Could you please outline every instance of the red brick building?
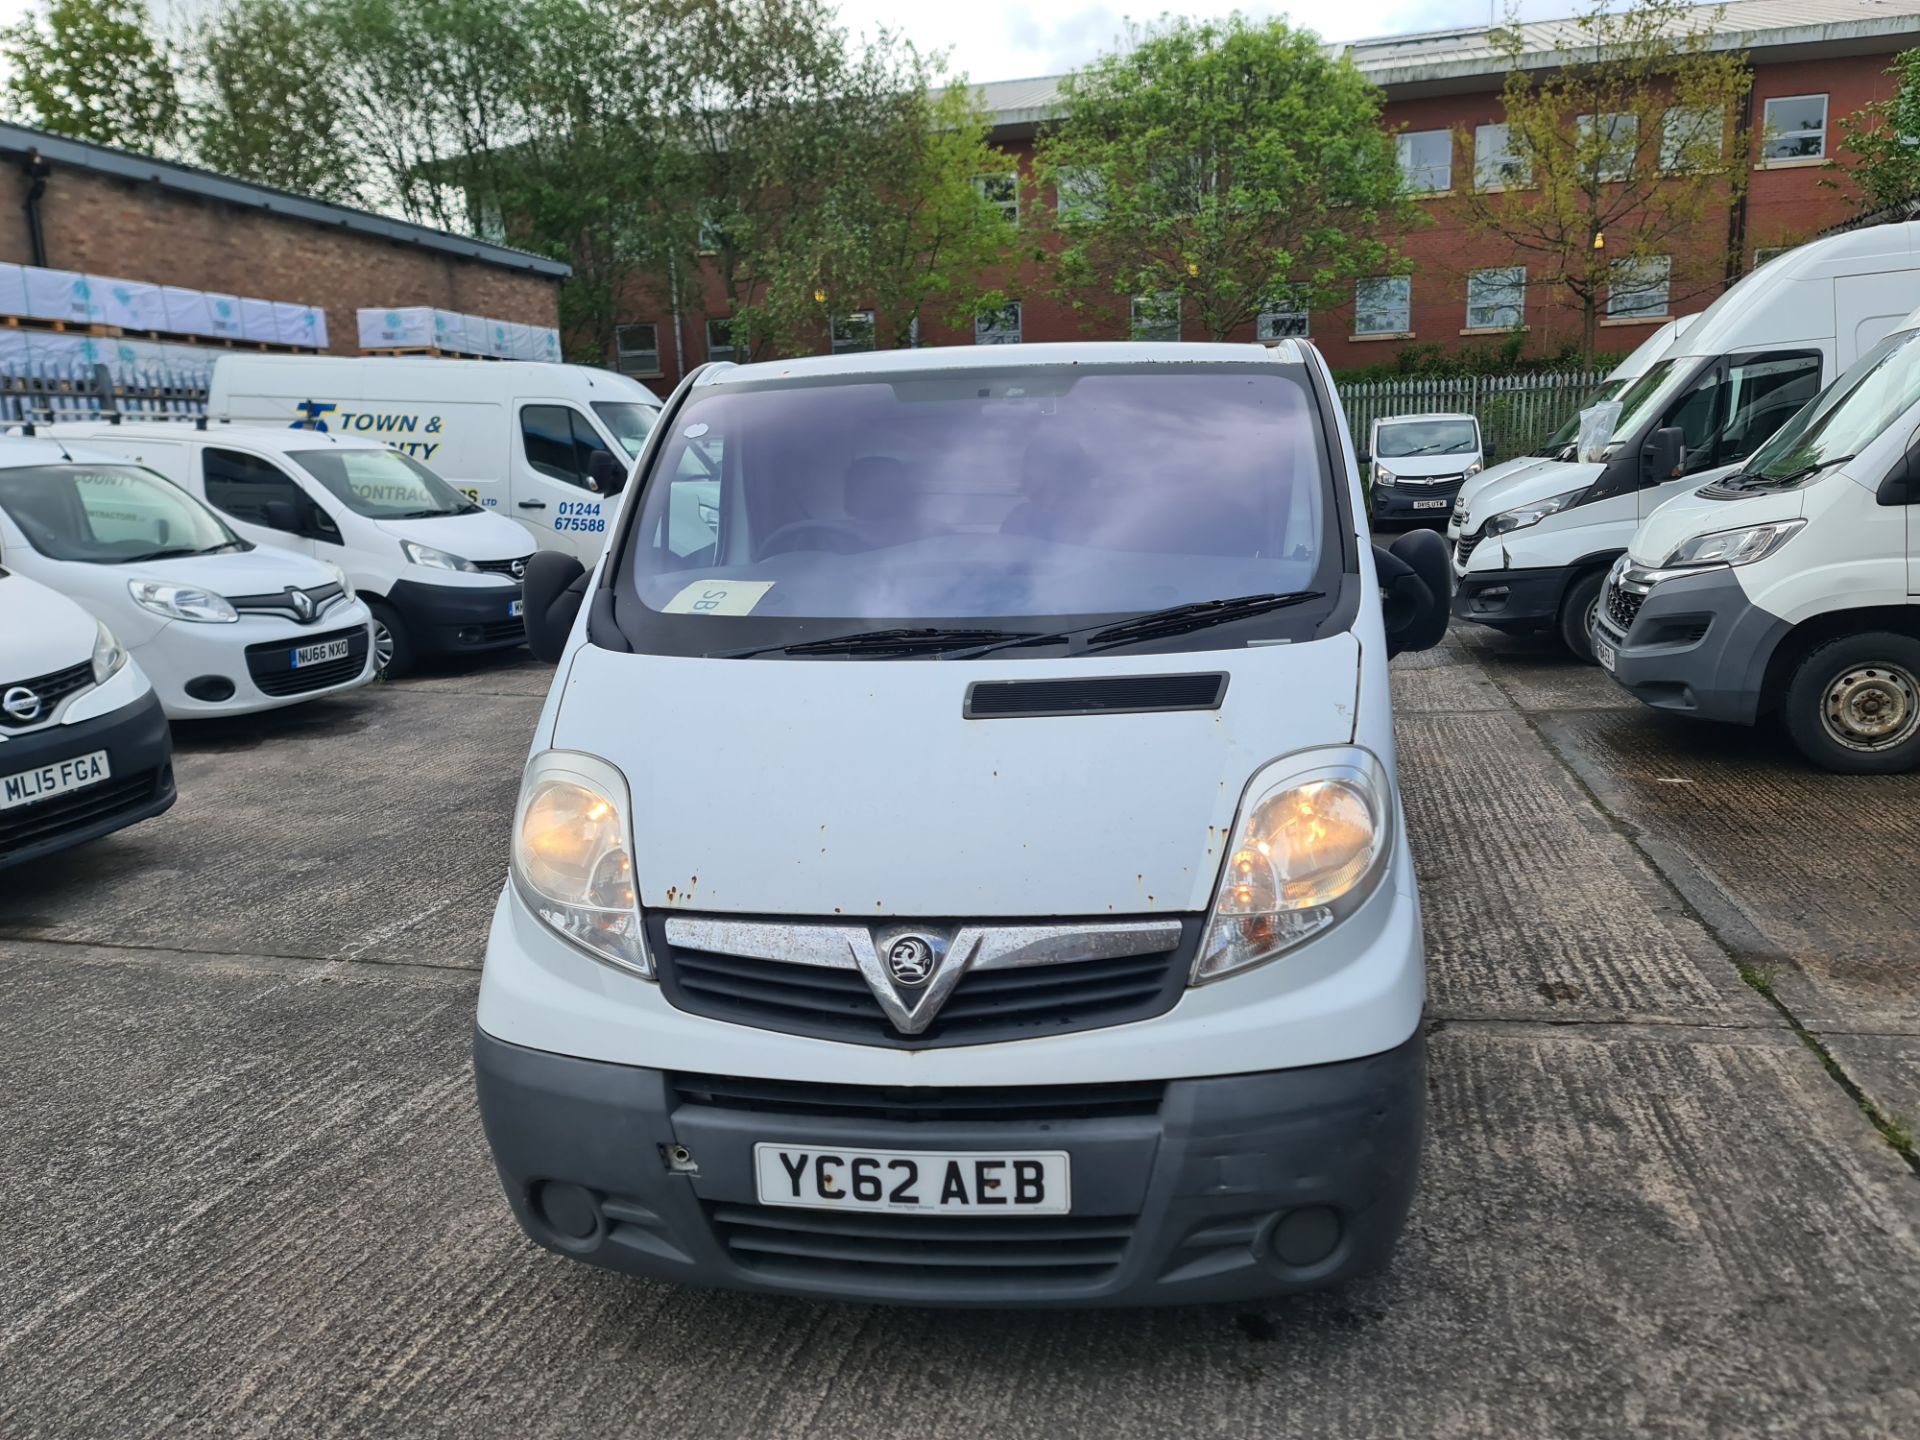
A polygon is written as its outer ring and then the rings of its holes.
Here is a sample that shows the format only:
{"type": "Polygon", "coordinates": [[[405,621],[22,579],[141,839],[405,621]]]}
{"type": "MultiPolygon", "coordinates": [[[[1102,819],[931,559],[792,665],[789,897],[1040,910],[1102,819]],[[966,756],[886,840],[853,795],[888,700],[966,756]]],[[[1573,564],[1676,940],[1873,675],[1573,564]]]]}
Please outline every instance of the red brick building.
{"type": "MultiPolygon", "coordinates": [[[[1308,334],[1338,370],[1386,363],[1406,344],[1459,346],[1525,329],[1528,353],[1550,353],[1580,336],[1579,310],[1538,283],[1515,284],[1510,271],[1525,258],[1464,224],[1455,197],[1475,174],[1476,155],[1460,138],[1501,122],[1506,63],[1484,26],[1355,42],[1340,48],[1384,91],[1386,128],[1404,135],[1403,164],[1414,168],[1432,224],[1407,233],[1399,246],[1414,268],[1403,284],[1370,287],[1354,300],[1309,314],[1274,314],[1262,327],[1276,334],[1308,334]]],[[[1836,175],[1840,118],[1892,92],[1891,57],[1920,43],[1920,9],[1900,0],[1730,0],[1716,24],[1714,48],[1746,52],[1752,70],[1750,184],[1731,212],[1703,221],[1703,244],[1737,252],[1742,267],[1804,239],[1851,213],[1846,196],[1820,183],[1836,175]]],[[[692,303],[676,314],[642,301],[622,330],[617,364],[665,391],[691,366],[725,354],[723,295],[709,286],[704,314],[692,303]]],[[[979,334],[925,330],[928,344],[1126,337],[1127,314],[1096,326],[1045,294],[1045,279],[1028,263],[996,279],[1019,304],[1002,325],[978,327],[979,334]]],[[[993,140],[1017,158],[1026,192],[1035,136],[1062,113],[1058,77],[984,84],[981,96],[994,117],[993,140]]],[[[1625,352],[1673,313],[1692,313],[1710,301],[1715,287],[1667,287],[1655,272],[1633,293],[1610,299],[1598,342],[1604,351],[1625,352]]],[[[1575,33],[1569,21],[1524,24],[1522,67],[1550,71],[1575,33]]],[[[1205,338],[1188,322],[1182,338],[1205,338]]]]}

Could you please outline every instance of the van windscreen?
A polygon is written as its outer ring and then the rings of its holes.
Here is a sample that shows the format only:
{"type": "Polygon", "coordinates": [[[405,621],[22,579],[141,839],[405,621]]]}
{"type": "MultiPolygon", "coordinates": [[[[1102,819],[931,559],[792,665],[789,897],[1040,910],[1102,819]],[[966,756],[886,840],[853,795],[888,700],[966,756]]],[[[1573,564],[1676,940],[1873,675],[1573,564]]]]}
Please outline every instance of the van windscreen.
{"type": "Polygon", "coordinates": [[[1136,614],[1199,601],[1328,587],[1322,563],[1342,564],[1330,525],[1333,506],[1325,439],[1303,366],[1255,364],[1110,368],[1051,366],[720,386],[692,392],[651,464],[621,583],[646,608],[650,638],[677,652],[716,638],[710,627],[690,642],[666,637],[737,616],[778,625],[833,617],[919,626],[1136,614]]]}
{"type": "Polygon", "coordinates": [[[658,416],[658,410],[651,406],[635,402],[595,401],[591,406],[602,424],[606,427],[630,458],[637,457],[658,416]]]}
{"type": "Polygon", "coordinates": [[[341,447],[289,452],[289,456],[354,513],[374,519],[417,519],[476,512],[480,508],[419,462],[392,450],[341,447]]]}

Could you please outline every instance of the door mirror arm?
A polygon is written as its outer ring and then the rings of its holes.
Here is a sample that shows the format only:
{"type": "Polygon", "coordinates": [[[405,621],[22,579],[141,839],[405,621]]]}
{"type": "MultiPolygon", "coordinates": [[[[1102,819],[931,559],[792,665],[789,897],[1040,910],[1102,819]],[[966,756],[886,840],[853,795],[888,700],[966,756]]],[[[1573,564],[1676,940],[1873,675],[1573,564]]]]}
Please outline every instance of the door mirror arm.
{"type": "Polygon", "coordinates": [[[1685,451],[1684,432],[1678,427],[1663,427],[1654,431],[1643,444],[1640,451],[1641,473],[1640,478],[1642,486],[1656,486],[1679,477],[1685,451]]]}
{"type": "Polygon", "coordinates": [[[1434,530],[1422,528],[1403,533],[1389,548],[1373,547],[1381,592],[1389,658],[1400,653],[1432,648],[1444,637],[1450,618],[1451,578],[1447,544],[1434,530]]]}
{"type": "Polygon", "coordinates": [[[585,596],[589,572],[576,557],[563,551],[538,551],[527,561],[523,582],[523,623],[530,651],[539,659],[552,664],[560,659],[585,596]]]}
{"type": "Polygon", "coordinates": [[[627,469],[608,451],[596,449],[589,454],[588,472],[589,488],[603,495],[611,497],[620,493],[624,488],[627,478],[627,469]]]}

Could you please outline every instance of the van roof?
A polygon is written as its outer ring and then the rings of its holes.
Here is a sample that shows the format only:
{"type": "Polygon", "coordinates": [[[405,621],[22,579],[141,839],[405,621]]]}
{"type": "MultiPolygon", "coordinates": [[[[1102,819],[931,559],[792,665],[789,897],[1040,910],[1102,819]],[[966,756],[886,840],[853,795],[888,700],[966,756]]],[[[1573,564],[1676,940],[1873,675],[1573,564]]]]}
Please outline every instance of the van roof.
{"type": "Polygon", "coordinates": [[[588,385],[604,384],[616,394],[608,398],[646,400],[658,406],[661,399],[638,380],[615,371],[556,362],[464,359],[422,355],[261,355],[244,352],[227,352],[215,357],[212,382],[215,391],[233,383],[229,378],[235,371],[288,370],[296,372],[342,368],[355,372],[369,366],[398,368],[408,366],[429,368],[438,375],[457,376],[477,375],[518,385],[550,384],[557,371],[576,375],[588,385]]]}
{"type": "Polygon", "coordinates": [[[90,450],[81,445],[66,445],[55,439],[7,434],[0,436],[0,470],[77,462],[99,464],[126,464],[124,457],[110,455],[90,450]]]}
{"type": "Polygon", "coordinates": [[[192,421],[74,421],[39,427],[39,433],[59,438],[159,440],[173,442],[216,442],[222,439],[282,453],[289,448],[311,449],[322,444],[344,449],[377,450],[390,448],[379,440],[335,434],[281,424],[265,423],[231,423],[216,419],[209,419],[204,430],[192,421]]]}
{"type": "Polygon", "coordinates": [[[694,381],[696,388],[788,378],[883,376],[1046,366],[1113,365],[1145,366],[1223,363],[1305,363],[1305,351],[1291,338],[1272,345],[1257,344],[1108,341],[1022,344],[1016,347],[980,346],[927,347],[774,360],[743,365],[717,364],[701,370],[694,381]]]}

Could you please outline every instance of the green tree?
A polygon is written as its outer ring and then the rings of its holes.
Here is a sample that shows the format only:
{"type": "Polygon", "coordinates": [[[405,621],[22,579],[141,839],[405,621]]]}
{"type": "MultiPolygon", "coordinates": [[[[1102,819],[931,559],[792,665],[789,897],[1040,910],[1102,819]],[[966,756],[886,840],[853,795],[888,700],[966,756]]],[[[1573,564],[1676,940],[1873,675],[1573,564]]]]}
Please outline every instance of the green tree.
{"type": "Polygon", "coordinates": [[[157,36],[143,0],[48,0],[39,11],[0,31],[0,54],[9,72],[2,92],[7,106],[23,123],[85,140],[143,152],[169,152],[180,138],[184,114],[175,78],[176,57],[171,46],[157,36]]]}
{"type": "Polygon", "coordinates": [[[190,125],[195,157],[211,169],[300,193],[343,202],[364,201],[368,178],[358,160],[334,78],[330,32],[312,0],[230,0],[202,20],[192,34],[192,68],[200,95],[190,125]]]}
{"type": "Polygon", "coordinates": [[[1657,296],[1662,274],[1667,304],[1718,289],[1729,273],[1729,234],[1721,219],[1746,186],[1750,139],[1737,120],[1752,77],[1743,54],[1710,49],[1715,16],[1681,0],[1638,0],[1625,10],[1609,11],[1603,1],[1576,20],[1560,67],[1522,68],[1522,34],[1512,25],[1495,35],[1510,64],[1502,97],[1506,130],[1503,149],[1466,130],[1457,138],[1475,163],[1459,204],[1471,228],[1499,237],[1526,265],[1528,285],[1571,300],[1580,309],[1582,354],[1591,356],[1604,309],[1631,310],[1630,293],[1657,296]]]}
{"type": "Polygon", "coordinates": [[[1906,204],[1920,197],[1920,50],[1910,50],[1897,55],[1886,73],[1896,79],[1895,93],[1887,99],[1874,101],[1838,119],[1844,147],[1854,156],[1851,162],[1842,161],[1847,185],[1856,193],[1860,210],[1872,212],[1906,204]]]}
{"type": "Polygon", "coordinates": [[[1388,272],[1398,264],[1385,236],[1416,222],[1403,198],[1393,147],[1380,128],[1380,93],[1346,58],[1330,58],[1317,37],[1279,21],[1253,22],[1237,15],[1221,23],[1175,20],[1135,34],[1125,52],[1107,55],[1063,83],[1066,117],[1037,147],[1036,176],[1058,199],[1041,218],[1057,237],[1056,282],[1061,297],[1080,310],[1107,313],[1113,296],[1155,296],[1197,319],[1211,339],[1225,339],[1251,324],[1269,302],[1289,292],[1313,304],[1331,303],[1356,277],[1388,272]]]}

